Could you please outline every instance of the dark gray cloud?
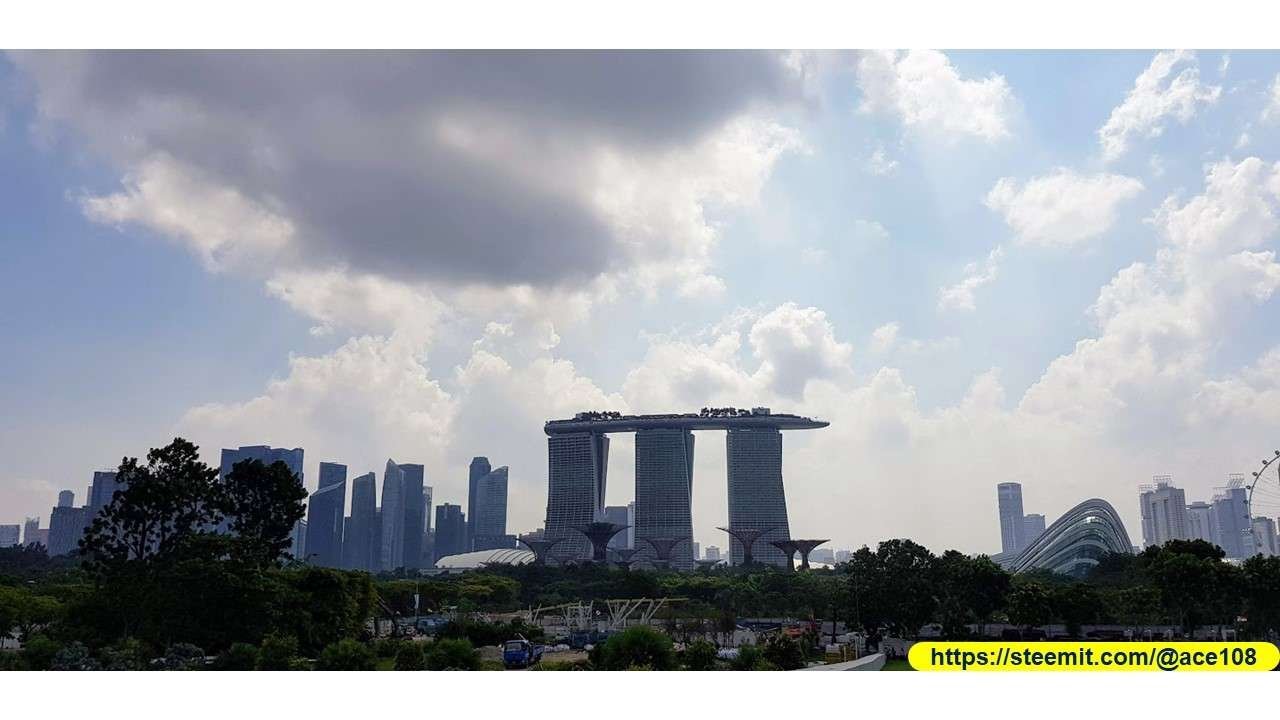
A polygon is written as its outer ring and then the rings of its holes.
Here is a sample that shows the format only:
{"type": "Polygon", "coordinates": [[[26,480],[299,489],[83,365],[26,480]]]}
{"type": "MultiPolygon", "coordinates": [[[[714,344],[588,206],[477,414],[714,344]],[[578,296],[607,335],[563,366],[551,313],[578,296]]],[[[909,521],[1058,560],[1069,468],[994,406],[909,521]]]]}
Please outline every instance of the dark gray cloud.
{"type": "Polygon", "coordinates": [[[801,80],[777,53],[708,52],[145,52],[35,53],[10,56],[32,81],[42,116],[113,160],[126,172],[157,153],[292,220],[306,264],[340,264],[399,278],[511,284],[558,285],[583,280],[625,263],[622,243],[591,201],[590,175],[580,171],[602,147],[627,157],[652,156],[693,143],[741,113],[798,98],[801,80]],[[461,148],[441,138],[441,122],[458,123],[480,147],[461,148]],[[491,135],[498,152],[485,154],[491,135]]]}

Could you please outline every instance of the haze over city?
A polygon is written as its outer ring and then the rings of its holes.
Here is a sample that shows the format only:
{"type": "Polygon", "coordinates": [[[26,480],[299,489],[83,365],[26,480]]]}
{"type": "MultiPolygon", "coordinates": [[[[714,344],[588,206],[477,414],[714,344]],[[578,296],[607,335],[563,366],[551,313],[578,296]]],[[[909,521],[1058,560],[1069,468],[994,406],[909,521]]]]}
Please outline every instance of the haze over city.
{"type": "MultiPolygon", "coordinates": [[[[479,454],[510,468],[508,528],[519,533],[544,524],[548,463],[544,422],[588,410],[651,413],[761,406],[829,421],[822,431],[787,433],[784,471],[791,532],[845,548],[906,536],[937,550],[999,551],[995,484],[1021,482],[1027,507],[1052,519],[1088,497],[1109,500],[1138,541],[1138,486],[1165,475],[1200,499],[1272,452],[1280,409],[1276,237],[1280,181],[1280,57],[1272,53],[913,53],[562,53],[258,54],[10,53],[0,63],[0,214],[6,217],[0,279],[6,352],[1,354],[0,523],[47,515],[61,488],[83,493],[93,473],[183,435],[216,464],[220,448],[254,444],[306,448],[305,485],[314,491],[321,460],[381,474],[387,459],[420,464],[437,503],[466,500],[468,462],[479,454]]],[[[697,431],[692,530],[700,545],[725,545],[725,444],[721,433],[697,431]]],[[[614,436],[605,504],[624,505],[634,497],[632,436],[614,436]]]]}

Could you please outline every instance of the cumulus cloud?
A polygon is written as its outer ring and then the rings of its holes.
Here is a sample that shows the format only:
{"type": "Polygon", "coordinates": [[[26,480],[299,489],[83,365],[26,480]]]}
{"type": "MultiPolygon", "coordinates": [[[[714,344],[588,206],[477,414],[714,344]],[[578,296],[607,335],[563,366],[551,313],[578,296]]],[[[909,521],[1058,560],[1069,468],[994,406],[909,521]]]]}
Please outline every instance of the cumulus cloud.
{"type": "Polygon", "coordinates": [[[1221,94],[1221,86],[1204,85],[1200,80],[1199,65],[1193,53],[1184,51],[1157,53],[1147,68],[1136,78],[1134,86],[1120,105],[1114,108],[1107,121],[1098,131],[1104,161],[1112,161],[1123,155],[1135,139],[1157,137],[1162,134],[1169,118],[1184,124],[1190,121],[1199,109],[1217,102],[1221,94]]]}
{"type": "Polygon", "coordinates": [[[959,283],[939,289],[938,310],[947,310],[972,311],[976,309],[975,293],[979,289],[993,281],[997,278],[1003,253],[1002,247],[998,246],[989,253],[985,261],[969,263],[964,269],[964,277],[959,283]]]}
{"type": "Polygon", "coordinates": [[[897,169],[900,163],[896,160],[888,157],[882,146],[876,148],[868,159],[867,166],[868,171],[877,176],[888,176],[893,174],[897,169]]]}
{"type": "Polygon", "coordinates": [[[1005,221],[1015,233],[1015,241],[1020,244],[1062,247],[1072,247],[1102,235],[1114,224],[1119,206],[1138,195],[1144,187],[1139,180],[1125,176],[1105,173],[1082,175],[1068,169],[1058,169],[1052,174],[1034,178],[1021,185],[1012,177],[1001,178],[984,199],[986,206],[1002,215],[1005,221]]]}
{"type": "Polygon", "coordinates": [[[1009,125],[1014,107],[1013,93],[1004,77],[996,74],[980,79],[963,79],[944,53],[936,51],[913,50],[908,52],[878,51],[861,53],[856,66],[857,81],[863,94],[861,110],[865,112],[887,112],[896,115],[907,128],[947,137],[972,136],[991,142],[1010,136],[1009,125]]]}
{"type": "Polygon", "coordinates": [[[724,284],[709,271],[717,233],[704,214],[710,209],[751,203],[780,155],[803,146],[795,132],[771,118],[803,94],[803,77],[782,53],[464,53],[172,53],[161,64],[147,53],[16,53],[12,60],[33,82],[42,129],[82,139],[123,171],[122,189],[84,198],[85,212],[94,220],[147,227],[186,243],[211,266],[251,272],[266,267],[322,273],[333,268],[415,285],[430,282],[439,296],[449,287],[524,288],[561,291],[593,285],[606,276],[649,289],[668,282],[687,295],[715,294],[724,284]]]}
{"type": "Polygon", "coordinates": [[[1280,122],[1280,74],[1277,74],[1269,88],[1266,105],[1262,112],[1261,118],[1263,122],[1269,122],[1273,123],[1280,122]]]}

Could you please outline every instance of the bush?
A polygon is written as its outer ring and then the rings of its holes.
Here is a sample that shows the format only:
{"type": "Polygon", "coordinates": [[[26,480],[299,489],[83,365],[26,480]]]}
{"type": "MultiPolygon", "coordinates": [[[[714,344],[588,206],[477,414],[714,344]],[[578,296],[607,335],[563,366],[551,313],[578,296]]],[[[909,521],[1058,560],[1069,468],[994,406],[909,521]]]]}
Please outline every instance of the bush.
{"type": "Polygon", "coordinates": [[[258,667],[260,654],[257,647],[248,643],[233,643],[229,648],[218,656],[213,665],[214,670],[233,671],[250,671],[258,667]]]}
{"type": "Polygon", "coordinates": [[[403,645],[398,651],[395,656],[394,669],[398,671],[413,671],[424,670],[426,667],[425,655],[422,649],[418,643],[410,642],[403,645]]]}
{"type": "Polygon", "coordinates": [[[804,650],[800,642],[784,636],[779,635],[768,640],[763,651],[764,658],[779,669],[784,670],[796,670],[806,666],[806,660],[804,650]]]}
{"type": "Polygon", "coordinates": [[[194,645],[187,643],[177,643],[170,646],[158,665],[161,670],[195,670],[203,667],[205,655],[204,650],[194,645]]]}
{"type": "Polygon", "coordinates": [[[110,647],[104,648],[100,653],[103,670],[116,671],[134,671],[148,669],[152,654],[142,642],[134,638],[128,638],[118,642],[110,647]]]}
{"type": "Polygon", "coordinates": [[[25,641],[20,654],[24,667],[29,670],[50,670],[54,658],[61,648],[59,644],[44,636],[35,636],[25,641]]]}
{"type": "Polygon", "coordinates": [[[480,659],[470,642],[464,639],[443,639],[434,642],[426,654],[426,666],[428,670],[475,670],[480,668],[480,659]]]}
{"type": "Polygon", "coordinates": [[[100,663],[90,656],[88,649],[84,644],[77,640],[55,652],[50,666],[51,670],[71,671],[100,670],[100,663]]]}
{"type": "Polygon", "coordinates": [[[290,670],[295,669],[298,653],[298,644],[296,639],[290,636],[270,635],[263,640],[257,666],[257,670],[290,670]]]}
{"type": "Polygon", "coordinates": [[[602,649],[598,654],[599,668],[607,670],[625,670],[642,665],[654,670],[671,670],[677,667],[672,642],[668,636],[659,631],[646,626],[636,626],[610,637],[603,645],[602,649]]]}
{"type": "Polygon", "coordinates": [[[717,649],[710,641],[700,639],[690,644],[683,653],[683,661],[686,669],[694,671],[704,671],[716,669],[717,649]]]}
{"type": "Polygon", "coordinates": [[[731,665],[732,669],[741,671],[766,670],[776,669],[764,656],[763,652],[757,645],[745,645],[740,647],[737,657],[732,660],[731,665]]]}
{"type": "Polygon", "coordinates": [[[316,666],[317,670],[376,670],[376,658],[372,650],[364,644],[354,640],[347,639],[326,646],[321,653],[316,666]]]}
{"type": "Polygon", "coordinates": [[[382,658],[395,658],[402,648],[411,643],[411,641],[401,638],[380,638],[373,642],[372,647],[377,657],[382,658]]]}
{"type": "Polygon", "coordinates": [[[0,671],[13,671],[24,670],[25,666],[20,653],[12,651],[0,650],[0,671]]]}

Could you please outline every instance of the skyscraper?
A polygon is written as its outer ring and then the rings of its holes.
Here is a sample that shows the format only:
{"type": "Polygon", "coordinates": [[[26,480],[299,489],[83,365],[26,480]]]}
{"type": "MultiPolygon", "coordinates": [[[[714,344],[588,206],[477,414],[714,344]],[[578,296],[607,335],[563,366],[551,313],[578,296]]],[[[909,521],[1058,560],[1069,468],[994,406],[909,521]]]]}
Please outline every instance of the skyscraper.
{"type": "Polygon", "coordinates": [[[1228,487],[1213,498],[1213,516],[1217,544],[1223,549],[1227,558],[1244,559],[1254,554],[1251,519],[1248,511],[1247,492],[1243,487],[1228,487]]]}
{"type": "Polygon", "coordinates": [[[477,498],[480,480],[491,472],[492,468],[487,457],[481,456],[475,456],[469,465],[468,496],[466,510],[468,517],[468,528],[467,547],[473,549],[475,544],[477,515],[477,498]]]}
{"type": "Polygon", "coordinates": [[[74,503],[75,493],[70,490],[64,490],[59,492],[58,496],[57,507],[73,507],[74,503]]]}
{"type": "Polygon", "coordinates": [[[424,479],[424,467],[420,464],[401,464],[400,468],[403,476],[403,505],[404,509],[403,532],[403,548],[402,552],[403,566],[406,570],[415,570],[423,566],[422,548],[426,529],[425,513],[426,503],[424,479]]]}
{"type": "Polygon", "coordinates": [[[466,528],[465,515],[460,506],[444,503],[436,507],[435,549],[433,562],[447,556],[465,552],[466,528]]]}
{"type": "Polygon", "coordinates": [[[705,560],[721,560],[721,551],[719,547],[714,545],[710,545],[706,547],[705,554],[705,560]]]}
{"type": "Polygon", "coordinates": [[[1000,524],[1002,552],[1006,555],[1013,555],[1019,552],[1024,545],[1024,519],[1022,492],[1021,483],[1011,482],[997,484],[999,520],[1000,524]]]}
{"type": "Polygon", "coordinates": [[[433,507],[433,486],[423,486],[424,527],[420,567],[431,567],[434,562],[434,532],[432,527],[434,511],[433,507]]]}
{"type": "MultiPolygon", "coordinates": [[[[603,515],[604,521],[620,525],[631,525],[631,512],[628,506],[606,506],[603,515]]],[[[634,528],[629,527],[626,531],[619,533],[611,538],[608,545],[608,549],[626,549],[632,546],[627,542],[634,528]]]]}
{"type": "Polygon", "coordinates": [[[672,538],[678,541],[672,549],[670,566],[677,569],[690,569],[693,565],[690,544],[692,540],[691,494],[694,457],[694,439],[692,431],[674,428],[639,429],[635,434],[636,534],[637,559],[653,559],[655,551],[643,541],[652,538],[672,538]]]}
{"type": "Polygon", "coordinates": [[[94,471],[89,495],[88,506],[91,519],[110,503],[116,491],[120,489],[116,479],[116,471],[94,471]]]}
{"type": "Polygon", "coordinates": [[[492,549],[511,547],[506,536],[509,467],[503,466],[493,470],[476,480],[475,504],[469,511],[468,524],[471,541],[471,549],[476,550],[492,549]]]}
{"type": "Polygon", "coordinates": [[[1142,521],[1144,544],[1148,546],[1158,546],[1174,539],[1186,539],[1190,537],[1185,493],[1181,488],[1172,487],[1170,476],[1157,476],[1153,479],[1154,485],[1143,487],[1140,497],[1140,506],[1142,521]]]}
{"type": "Polygon", "coordinates": [[[1253,552],[1248,554],[1260,554],[1267,557],[1277,556],[1280,552],[1277,547],[1277,541],[1276,524],[1271,518],[1259,516],[1252,519],[1253,552]]]}
{"type": "Polygon", "coordinates": [[[376,510],[376,481],[375,474],[371,472],[352,479],[351,513],[343,539],[343,566],[349,569],[377,572],[379,563],[373,549],[380,546],[381,537],[374,537],[374,529],[376,510]]]}
{"type": "Polygon", "coordinates": [[[1022,535],[1023,547],[1033,542],[1046,529],[1046,522],[1044,514],[1027,514],[1023,516],[1023,522],[1022,535]]]}
{"type": "Polygon", "coordinates": [[[78,543],[85,530],[86,509],[82,507],[74,507],[74,492],[64,491],[59,494],[59,505],[53,508],[51,515],[47,551],[50,556],[63,555],[78,549],[78,543]]]}
{"type": "MultiPolygon", "coordinates": [[[[571,527],[596,521],[602,515],[607,477],[609,439],[605,434],[590,432],[548,435],[548,496],[545,535],[547,539],[565,539],[551,550],[551,557],[559,559],[579,559],[591,557],[591,543],[571,527]]],[[[442,541],[437,528],[437,546],[442,541]]]]}
{"type": "Polygon", "coordinates": [[[319,466],[319,488],[310,495],[307,514],[306,559],[308,563],[326,567],[340,567],[342,559],[342,543],[345,508],[347,468],[345,464],[321,462],[319,466]]]}
{"type": "Polygon", "coordinates": [[[21,526],[14,524],[5,524],[0,526],[0,549],[19,545],[20,537],[21,526]]]}
{"type": "Polygon", "coordinates": [[[306,546],[307,521],[304,519],[299,519],[295,524],[290,536],[290,546],[288,552],[291,557],[302,562],[307,557],[306,546]]]}
{"type": "Polygon", "coordinates": [[[40,521],[38,517],[29,517],[25,518],[22,541],[24,545],[28,546],[37,544],[47,546],[48,540],[48,536],[47,529],[43,530],[39,527],[40,521]]]}
{"type": "Polygon", "coordinates": [[[390,571],[404,566],[403,550],[404,546],[404,474],[399,465],[389,458],[384,471],[380,514],[381,526],[379,565],[381,570],[390,571]]]}
{"type": "MultiPolygon", "coordinates": [[[[765,530],[751,549],[755,561],[786,568],[789,558],[781,551],[769,541],[790,539],[789,528],[782,474],[782,434],[777,428],[759,428],[743,429],[733,428],[726,431],[729,530],[765,530]]],[[[732,565],[742,564],[744,549],[739,541],[731,536],[730,554],[732,565]]],[[[641,511],[637,505],[637,517],[641,511]]]]}
{"type": "Polygon", "coordinates": [[[304,451],[300,448],[287,449],[264,446],[242,446],[237,449],[222,449],[221,453],[220,472],[221,477],[225,478],[230,472],[235,463],[245,460],[258,460],[267,465],[279,461],[283,462],[301,481],[304,477],[303,471],[304,451]]]}
{"type": "Polygon", "coordinates": [[[1216,545],[1217,542],[1213,517],[1212,505],[1202,501],[1192,502],[1187,508],[1188,539],[1199,539],[1216,545]]]}

